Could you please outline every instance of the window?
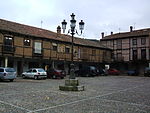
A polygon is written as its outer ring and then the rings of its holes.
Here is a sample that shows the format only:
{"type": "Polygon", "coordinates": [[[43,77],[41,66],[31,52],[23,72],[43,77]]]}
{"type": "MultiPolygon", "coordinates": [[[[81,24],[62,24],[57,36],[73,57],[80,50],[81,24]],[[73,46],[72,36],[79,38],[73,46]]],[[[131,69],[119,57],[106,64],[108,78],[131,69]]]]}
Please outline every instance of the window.
{"type": "Polygon", "coordinates": [[[149,50],[149,60],[150,58],[150,48],[149,50]]]}
{"type": "Polygon", "coordinates": [[[4,69],[0,69],[0,72],[4,72],[4,69]]]}
{"type": "Polygon", "coordinates": [[[52,49],[53,51],[57,51],[58,49],[58,45],[56,43],[52,43],[52,49]]]}
{"type": "Polygon", "coordinates": [[[14,72],[16,71],[12,68],[6,68],[5,71],[8,72],[14,72]]]}
{"type": "Polygon", "coordinates": [[[45,72],[44,69],[38,69],[38,72],[45,72]]]}
{"type": "Polygon", "coordinates": [[[81,50],[82,49],[78,48],[78,58],[81,58],[81,50]]]}
{"type": "Polygon", "coordinates": [[[24,46],[30,46],[30,39],[24,39],[24,46]]]}
{"type": "Polygon", "coordinates": [[[37,72],[34,68],[33,72],[37,72]]]}
{"type": "Polygon", "coordinates": [[[34,45],[34,53],[39,54],[43,53],[42,52],[42,43],[40,42],[35,42],[34,45]]]}
{"type": "Polygon", "coordinates": [[[145,45],[146,43],[146,38],[141,38],[141,45],[145,45]]]}
{"type": "Polygon", "coordinates": [[[66,53],[70,53],[70,48],[66,47],[65,50],[66,53]]]}
{"type": "Polygon", "coordinates": [[[8,36],[5,36],[4,39],[3,51],[5,51],[13,53],[15,50],[15,48],[13,46],[13,38],[8,36]]]}
{"type": "Polygon", "coordinates": [[[29,73],[33,71],[31,70],[30,70],[26,72],[28,72],[29,73]]]}
{"type": "Polygon", "coordinates": [[[92,56],[95,56],[96,54],[96,50],[92,50],[92,56]]]}
{"type": "Polygon", "coordinates": [[[141,49],[141,59],[146,59],[146,49],[141,49]]]}
{"type": "Polygon", "coordinates": [[[120,40],[117,40],[117,49],[122,49],[122,40],[118,39],[120,40]]]}
{"type": "Polygon", "coordinates": [[[122,60],[122,53],[117,53],[117,60],[122,60]]]}
{"type": "Polygon", "coordinates": [[[13,38],[11,37],[7,37],[7,35],[4,39],[4,44],[7,45],[12,45],[13,43],[13,38]]]}
{"type": "Polygon", "coordinates": [[[137,50],[133,50],[133,60],[137,60],[137,50]]]}
{"type": "Polygon", "coordinates": [[[58,44],[57,47],[57,51],[60,53],[64,53],[65,52],[65,48],[64,45],[60,44],[58,44]]]}
{"type": "Polygon", "coordinates": [[[133,39],[132,42],[133,45],[137,45],[137,39],[133,39]]]}
{"type": "Polygon", "coordinates": [[[57,46],[54,46],[53,44],[53,51],[57,51],[57,46]]]}

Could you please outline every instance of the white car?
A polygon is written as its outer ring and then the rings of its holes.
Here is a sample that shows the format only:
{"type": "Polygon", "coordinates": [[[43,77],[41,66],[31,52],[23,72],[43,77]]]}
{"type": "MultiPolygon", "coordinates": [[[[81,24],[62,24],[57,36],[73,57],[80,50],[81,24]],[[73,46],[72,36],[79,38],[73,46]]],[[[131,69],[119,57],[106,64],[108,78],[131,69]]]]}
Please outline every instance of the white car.
{"type": "Polygon", "coordinates": [[[27,71],[22,73],[22,77],[25,78],[34,78],[35,80],[39,79],[43,79],[41,78],[46,79],[47,77],[47,73],[44,69],[40,68],[32,68],[27,71]]]}
{"type": "Polygon", "coordinates": [[[10,67],[4,68],[6,67],[0,67],[0,79],[3,80],[10,80],[12,82],[15,78],[16,80],[16,70],[15,72],[14,68],[8,68],[10,67]]]}

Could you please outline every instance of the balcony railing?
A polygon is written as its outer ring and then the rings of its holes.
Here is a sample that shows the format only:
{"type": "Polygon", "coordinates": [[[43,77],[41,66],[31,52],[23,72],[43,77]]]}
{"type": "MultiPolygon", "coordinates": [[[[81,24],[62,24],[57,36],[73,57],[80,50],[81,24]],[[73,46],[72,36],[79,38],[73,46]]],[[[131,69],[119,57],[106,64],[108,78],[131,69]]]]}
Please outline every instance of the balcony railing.
{"type": "Polygon", "coordinates": [[[43,50],[39,49],[40,50],[36,49],[33,49],[33,57],[43,57],[43,50]]]}
{"type": "Polygon", "coordinates": [[[14,53],[15,51],[15,47],[11,45],[2,45],[2,49],[3,53],[14,53]]]}

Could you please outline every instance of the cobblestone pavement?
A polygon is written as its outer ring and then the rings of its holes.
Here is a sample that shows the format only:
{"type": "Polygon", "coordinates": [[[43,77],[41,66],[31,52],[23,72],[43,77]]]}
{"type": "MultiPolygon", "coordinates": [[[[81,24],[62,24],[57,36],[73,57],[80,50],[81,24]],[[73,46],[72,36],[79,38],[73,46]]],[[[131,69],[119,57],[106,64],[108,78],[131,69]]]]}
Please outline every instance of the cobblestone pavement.
{"type": "Polygon", "coordinates": [[[98,77],[78,77],[80,84],[85,86],[85,91],[77,92],[65,92],[59,90],[59,85],[64,85],[65,79],[61,80],[48,79],[46,80],[39,80],[25,79],[19,78],[12,82],[0,82],[0,113],[150,113],[150,77],[123,76],[100,76],[98,77]]]}

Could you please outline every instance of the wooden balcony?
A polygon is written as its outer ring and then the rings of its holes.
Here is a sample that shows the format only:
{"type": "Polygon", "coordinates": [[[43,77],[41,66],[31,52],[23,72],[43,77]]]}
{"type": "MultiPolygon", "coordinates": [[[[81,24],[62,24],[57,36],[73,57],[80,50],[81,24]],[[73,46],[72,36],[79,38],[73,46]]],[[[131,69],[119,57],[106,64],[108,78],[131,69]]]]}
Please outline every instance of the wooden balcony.
{"type": "Polygon", "coordinates": [[[15,50],[15,47],[11,45],[2,45],[2,52],[8,54],[14,54],[15,50]]]}

